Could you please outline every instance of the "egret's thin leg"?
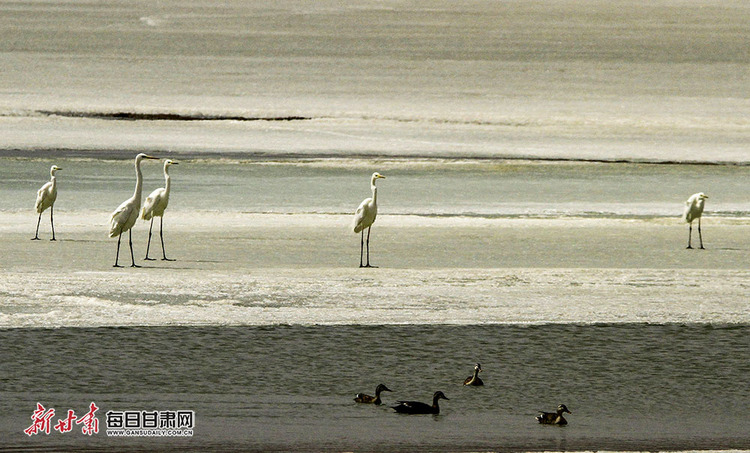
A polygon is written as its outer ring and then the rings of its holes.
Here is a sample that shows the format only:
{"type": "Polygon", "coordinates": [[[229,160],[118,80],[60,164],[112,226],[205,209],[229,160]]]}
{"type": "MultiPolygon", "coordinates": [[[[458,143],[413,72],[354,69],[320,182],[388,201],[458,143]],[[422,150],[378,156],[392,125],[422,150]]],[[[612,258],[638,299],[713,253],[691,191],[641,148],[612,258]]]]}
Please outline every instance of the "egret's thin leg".
{"type": "Polygon", "coordinates": [[[51,206],[50,209],[50,219],[51,223],[52,235],[51,241],[56,241],[55,236],[54,224],[53,219],[53,206],[51,206]]]}
{"type": "Polygon", "coordinates": [[[144,259],[147,260],[156,260],[148,257],[149,254],[150,242],[152,234],[153,221],[153,217],[152,216],[149,231],[147,247],[146,255],[144,259]]]}
{"type": "Polygon", "coordinates": [[[378,266],[374,266],[370,265],[369,258],[369,244],[371,228],[370,226],[368,229],[367,239],[366,244],[367,242],[367,265],[366,263],[365,267],[376,267],[378,266]]]}
{"type": "Polygon", "coordinates": [[[364,243],[364,230],[362,230],[361,233],[361,243],[360,262],[360,268],[363,267],[363,263],[364,243]]]}
{"type": "Polygon", "coordinates": [[[370,237],[371,227],[368,227],[368,231],[366,243],[367,249],[367,253],[366,251],[367,256],[367,260],[366,267],[371,267],[369,260],[369,245],[370,237]]]}
{"type": "Polygon", "coordinates": [[[129,243],[131,254],[131,260],[132,262],[131,267],[142,267],[140,266],[135,264],[134,257],[132,242],[132,227],[129,231],[129,243]]]}
{"type": "Polygon", "coordinates": [[[119,252],[120,248],[121,234],[122,234],[121,232],[118,236],[117,251],[116,255],[116,259],[115,263],[113,267],[123,267],[119,265],[118,266],[119,252]]]}
{"type": "Polygon", "coordinates": [[[160,219],[160,234],[163,256],[162,260],[169,261],[176,261],[173,259],[168,259],[166,256],[164,243],[163,236],[163,216],[161,216],[160,219]]]}
{"type": "Polygon", "coordinates": [[[703,242],[702,242],[701,223],[701,218],[699,218],[698,229],[699,236],[700,242],[700,249],[704,249],[703,242]]]}
{"type": "Polygon", "coordinates": [[[689,226],[689,239],[688,246],[685,248],[689,249],[692,249],[691,243],[692,229],[692,223],[690,223],[689,226]]]}
{"type": "Polygon", "coordinates": [[[40,212],[39,216],[36,231],[35,237],[30,240],[40,240],[38,237],[38,232],[40,224],[42,214],[40,212]]]}

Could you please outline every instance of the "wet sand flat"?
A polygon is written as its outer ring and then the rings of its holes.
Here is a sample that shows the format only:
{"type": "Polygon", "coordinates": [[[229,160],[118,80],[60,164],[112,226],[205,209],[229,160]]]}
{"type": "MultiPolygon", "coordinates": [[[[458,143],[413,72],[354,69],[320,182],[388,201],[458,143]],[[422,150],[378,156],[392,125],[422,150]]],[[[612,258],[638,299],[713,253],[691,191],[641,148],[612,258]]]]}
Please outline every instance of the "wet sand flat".
{"type": "MultiPolygon", "coordinates": [[[[4,303],[0,326],[42,326],[154,325],[447,323],[451,324],[578,322],[689,322],[732,323],[749,321],[744,305],[750,258],[744,239],[750,235],[750,225],[739,219],[704,219],[706,250],[685,250],[687,227],[671,219],[637,220],[597,219],[454,219],[383,216],[373,229],[371,259],[378,269],[358,269],[359,237],[347,231],[349,216],[232,214],[189,214],[174,212],[166,234],[168,256],[177,261],[143,261],[147,231],[143,223],[134,228],[136,261],[142,268],[132,269],[126,241],[122,244],[119,270],[112,267],[117,240],[104,237],[103,225],[82,224],[65,226],[66,214],[59,214],[58,242],[29,241],[28,215],[4,214],[0,218],[0,247],[4,303]]],[[[151,257],[162,257],[157,235],[153,237],[151,257]]],[[[90,213],[79,217],[79,223],[101,217],[90,213]]]]}
{"type": "MultiPolygon", "coordinates": [[[[703,219],[704,250],[698,250],[697,223],[693,232],[694,250],[687,250],[688,226],[677,219],[519,219],[445,218],[380,215],[371,232],[371,263],[387,268],[618,268],[686,269],[750,269],[750,222],[746,219],[703,219]]],[[[165,237],[168,257],[179,259],[173,263],[143,263],[149,224],[141,221],[132,229],[136,261],[146,267],[203,271],[238,271],[263,268],[356,268],[359,260],[360,238],[350,230],[351,216],[299,214],[188,213],[174,210],[165,219],[165,237]]],[[[113,265],[117,240],[106,236],[108,213],[61,213],[55,213],[58,243],[48,243],[50,225],[42,223],[39,236],[45,240],[32,242],[35,216],[24,213],[0,213],[0,267],[6,270],[31,271],[37,269],[68,271],[106,271],[113,265]]],[[[156,219],[150,255],[161,258],[156,219]]],[[[119,263],[131,264],[124,235],[119,263]]]]}

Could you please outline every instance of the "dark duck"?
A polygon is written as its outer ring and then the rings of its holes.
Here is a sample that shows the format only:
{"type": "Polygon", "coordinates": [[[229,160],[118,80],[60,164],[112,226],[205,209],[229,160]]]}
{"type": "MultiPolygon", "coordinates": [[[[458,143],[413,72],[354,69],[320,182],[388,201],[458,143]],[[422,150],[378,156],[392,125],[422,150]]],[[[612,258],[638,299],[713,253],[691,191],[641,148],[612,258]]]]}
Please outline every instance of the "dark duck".
{"type": "Polygon", "coordinates": [[[420,402],[412,401],[398,401],[399,405],[392,407],[396,412],[406,414],[439,414],[440,410],[438,402],[441,399],[449,400],[441,391],[434,392],[432,405],[420,402]]]}
{"type": "Polygon", "coordinates": [[[560,404],[558,407],[556,412],[539,412],[541,413],[535,417],[537,421],[542,424],[561,425],[565,425],[569,422],[563,417],[563,413],[572,414],[564,404],[560,404]]]}
{"type": "Polygon", "coordinates": [[[383,403],[380,396],[382,391],[392,391],[383,384],[379,384],[376,388],[375,392],[375,396],[368,395],[363,393],[359,393],[355,395],[354,401],[358,403],[362,403],[379,405],[383,403]]]}
{"type": "Polygon", "coordinates": [[[482,379],[477,375],[482,371],[481,366],[478,362],[474,367],[474,371],[472,375],[465,379],[463,385],[474,386],[484,386],[482,379]]]}

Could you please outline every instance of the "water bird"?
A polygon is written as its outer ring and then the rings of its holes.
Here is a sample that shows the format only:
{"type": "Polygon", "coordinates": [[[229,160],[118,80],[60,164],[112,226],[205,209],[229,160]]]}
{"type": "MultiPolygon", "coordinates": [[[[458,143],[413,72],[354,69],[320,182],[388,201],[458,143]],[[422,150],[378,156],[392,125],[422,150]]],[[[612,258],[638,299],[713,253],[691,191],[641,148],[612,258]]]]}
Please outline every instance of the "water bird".
{"type": "Polygon", "coordinates": [[[383,384],[379,384],[376,388],[375,392],[375,396],[368,395],[363,393],[357,393],[355,397],[354,401],[358,403],[363,403],[379,405],[383,403],[382,402],[380,396],[382,391],[392,391],[383,384]]]}
{"type": "Polygon", "coordinates": [[[541,412],[536,416],[536,420],[541,424],[565,425],[569,422],[565,419],[562,414],[565,413],[572,414],[564,404],[560,404],[555,412],[541,412]]]}
{"type": "Polygon", "coordinates": [[[56,200],[57,195],[56,172],[63,169],[53,164],[50,169],[50,181],[46,183],[38,190],[35,205],[36,210],[39,214],[35,237],[31,240],[40,240],[38,233],[42,214],[45,209],[50,208],[50,218],[52,233],[51,241],[56,241],[53,218],[53,206],[56,200]]]}
{"type": "Polygon", "coordinates": [[[477,375],[482,371],[481,366],[478,362],[474,368],[473,374],[464,380],[463,385],[476,386],[483,386],[484,384],[481,378],[477,375]]]}
{"type": "Polygon", "coordinates": [[[163,169],[165,180],[165,187],[154,190],[146,199],[142,208],[140,217],[144,220],[151,220],[149,231],[145,260],[156,260],[149,257],[150,242],[152,237],[153,217],[160,217],[160,236],[163,255],[162,261],[174,261],[174,259],[168,259],[166,256],[163,235],[163,218],[164,212],[168,205],[171,185],[171,178],[168,172],[169,166],[180,164],[178,162],[168,159],[164,163],[163,169]]]}
{"type": "Polygon", "coordinates": [[[361,233],[361,241],[360,268],[365,267],[377,267],[370,265],[369,258],[369,244],[371,227],[376,218],[377,212],[377,193],[376,180],[387,178],[376,171],[371,177],[371,185],[372,197],[362,201],[355,213],[353,225],[353,229],[355,233],[361,233]],[[364,229],[367,229],[367,263],[363,266],[363,253],[365,241],[364,234],[364,229]]]}
{"type": "Polygon", "coordinates": [[[150,156],[144,153],[140,153],[135,158],[134,164],[136,173],[136,182],[134,195],[125,201],[111,214],[110,221],[109,237],[118,236],[117,252],[114,267],[123,267],[118,264],[121,236],[123,232],[129,231],[129,243],[131,254],[132,267],[141,267],[135,264],[132,243],[132,228],[136,222],[141,206],[142,184],[142,174],[140,164],[143,159],[151,159],[158,160],[158,158],[150,156]]]}
{"type": "Polygon", "coordinates": [[[399,413],[410,414],[439,414],[440,410],[438,402],[441,399],[449,400],[441,391],[434,392],[432,405],[420,402],[412,401],[398,401],[398,405],[393,407],[394,410],[399,413]]]}
{"type": "Polygon", "coordinates": [[[689,224],[689,240],[687,249],[692,249],[691,243],[692,231],[692,222],[697,219],[698,221],[698,230],[700,242],[700,249],[704,249],[701,231],[701,218],[704,208],[705,200],[709,197],[702,192],[691,195],[685,203],[685,209],[682,217],[685,222],[689,224]]]}

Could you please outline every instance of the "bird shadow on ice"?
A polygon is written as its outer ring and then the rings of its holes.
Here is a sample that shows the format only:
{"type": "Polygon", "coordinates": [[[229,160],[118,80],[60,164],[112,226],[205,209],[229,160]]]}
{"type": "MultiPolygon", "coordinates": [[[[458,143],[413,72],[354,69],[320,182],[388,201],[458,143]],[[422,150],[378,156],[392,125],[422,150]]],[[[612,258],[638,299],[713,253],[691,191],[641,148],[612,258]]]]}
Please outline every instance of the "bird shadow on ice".
{"type": "Polygon", "coordinates": [[[182,266],[176,266],[156,265],[141,265],[141,269],[167,270],[191,270],[195,269],[194,267],[182,266]]]}
{"type": "Polygon", "coordinates": [[[106,242],[103,240],[83,239],[56,239],[57,242],[63,242],[84,243],[93,243],[106,242]]]}

